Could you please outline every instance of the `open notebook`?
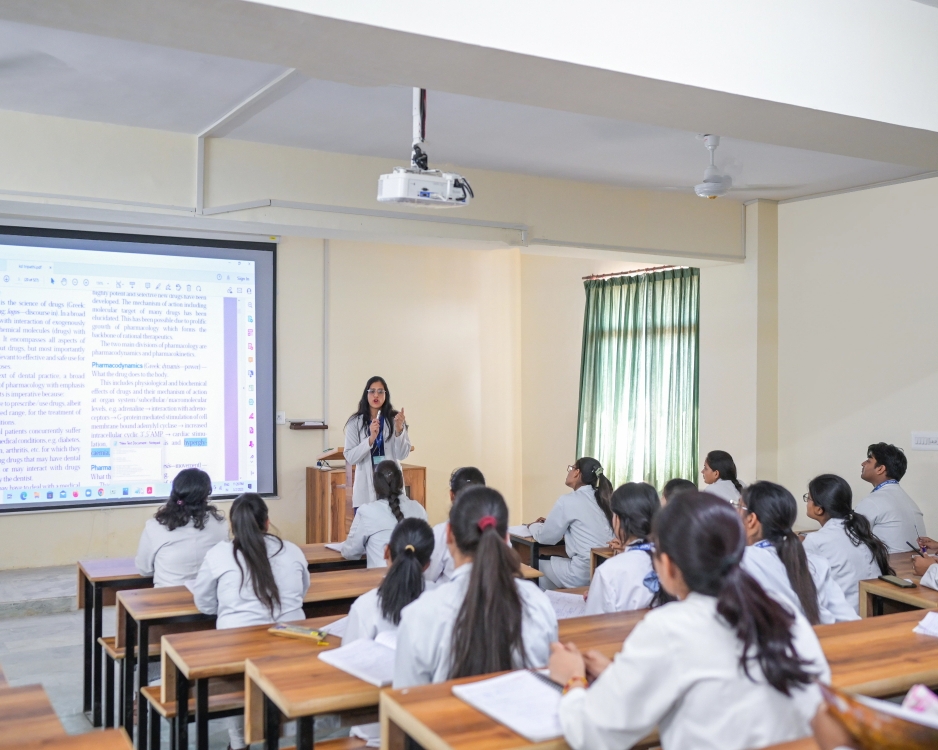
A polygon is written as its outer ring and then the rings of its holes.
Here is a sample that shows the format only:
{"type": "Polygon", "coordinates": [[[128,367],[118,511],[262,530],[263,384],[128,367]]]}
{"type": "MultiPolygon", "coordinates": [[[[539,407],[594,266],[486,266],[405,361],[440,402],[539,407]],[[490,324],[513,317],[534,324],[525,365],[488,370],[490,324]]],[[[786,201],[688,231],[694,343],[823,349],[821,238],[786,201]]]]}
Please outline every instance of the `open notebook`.
{"type": "Polygon", "coordinates": [[[547,590],[546,593],[553,607],[558,620],[584,616],[586,613],[586,602],[583,595],[547,590]]]}
{"type": "Polygon", "coordinates": [[[519,670],[496,677],[453,687],[452,691],[455,696],[531,742],[541,742],[563,735],[558,713],[562,688],[544,676],[531,671],[519,670]]]}
{"type": "Polygon", "coordinates": [[[321,652],[318,657],[323,661],[355,677],[378,687],[385,687],[393,682],[397,636],[396,631],[385,631],[378,634],[375,640],[361,639],[332,650],[321,652]]]}

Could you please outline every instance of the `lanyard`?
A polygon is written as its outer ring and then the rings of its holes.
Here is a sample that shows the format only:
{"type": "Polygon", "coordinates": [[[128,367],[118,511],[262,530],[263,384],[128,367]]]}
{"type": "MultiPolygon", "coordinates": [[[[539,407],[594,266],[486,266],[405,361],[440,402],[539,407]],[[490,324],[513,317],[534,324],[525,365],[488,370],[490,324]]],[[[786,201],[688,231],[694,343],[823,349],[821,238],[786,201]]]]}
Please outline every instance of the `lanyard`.
{"type": "Polygon", "coordinates": [[[385,425],[383,415],[379,415],[379,431],[371,450],[372,456],[385,456],[384,445],[384,439],[383,434],[385,425]]]}
{"type": "Polygon", "coordinates": [[[888,479],[878,485],[873,489],[871,494],[874,493],[882,488],[887,485],[894,484],[899,484],[898,480],[892,479],[888,479]]]}
{"type": "Polygon", "coordinates": [[[768,548],[773,546],[771,542],[763,539],[755,543],[753,546],[760,548],[768,548]]]}

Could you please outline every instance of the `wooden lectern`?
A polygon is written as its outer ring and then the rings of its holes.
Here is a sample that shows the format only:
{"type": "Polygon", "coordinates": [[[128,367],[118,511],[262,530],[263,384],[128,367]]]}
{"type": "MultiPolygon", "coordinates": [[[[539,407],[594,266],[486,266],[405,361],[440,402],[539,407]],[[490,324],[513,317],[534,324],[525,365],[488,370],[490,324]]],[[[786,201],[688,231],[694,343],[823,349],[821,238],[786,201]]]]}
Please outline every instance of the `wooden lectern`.
{"type": "MultiPolygon", "coordinates": [[[[355,466],[346,462],[344,467],[322,469],[316,466],[307,467],[306,476],[307,544],[345,541],[351,525],[353,516],[352,494],[355,466]]],[[[405,492],[408,497],[426,507],[425,487],[426,483],[426,467],[402,464],[405,492]]],[[[340,447],[325,452],[317,456],[317,461],[344,461],[344,449],[340,447]]]]}

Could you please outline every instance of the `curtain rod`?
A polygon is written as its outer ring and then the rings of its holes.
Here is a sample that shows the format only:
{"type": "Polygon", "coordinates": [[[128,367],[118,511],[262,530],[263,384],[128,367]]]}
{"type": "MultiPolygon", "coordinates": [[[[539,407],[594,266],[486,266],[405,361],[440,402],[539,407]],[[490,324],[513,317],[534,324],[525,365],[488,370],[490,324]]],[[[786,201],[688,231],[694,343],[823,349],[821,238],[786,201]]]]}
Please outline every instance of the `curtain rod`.
{"type": "Polygon", "coordinates": [[[684,268],[684,266],[666,265],[655,266],[628,271],[603,274],[595,274],[583,277],[582,280],[591,280],[642,273],[654,271],[659,271],[676,268],[684,268]]]}

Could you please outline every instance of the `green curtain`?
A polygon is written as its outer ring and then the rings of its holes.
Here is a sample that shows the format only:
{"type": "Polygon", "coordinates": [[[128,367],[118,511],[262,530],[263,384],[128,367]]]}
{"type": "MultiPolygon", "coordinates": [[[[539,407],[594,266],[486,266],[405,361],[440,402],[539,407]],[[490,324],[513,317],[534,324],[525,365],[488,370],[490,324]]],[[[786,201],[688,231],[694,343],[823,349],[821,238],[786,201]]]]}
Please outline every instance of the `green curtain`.
{"type": "Polygon", "coordinates": [[[699,268],[683,268],[650,273],[585,281],[586,301],[582,346],[577,456],[592,456],[601,462],[613,486],[628,481],[645,481],[660,489],[671,478],[682,477],[696,482],[698,466],[699,338],[699,268]]]}

